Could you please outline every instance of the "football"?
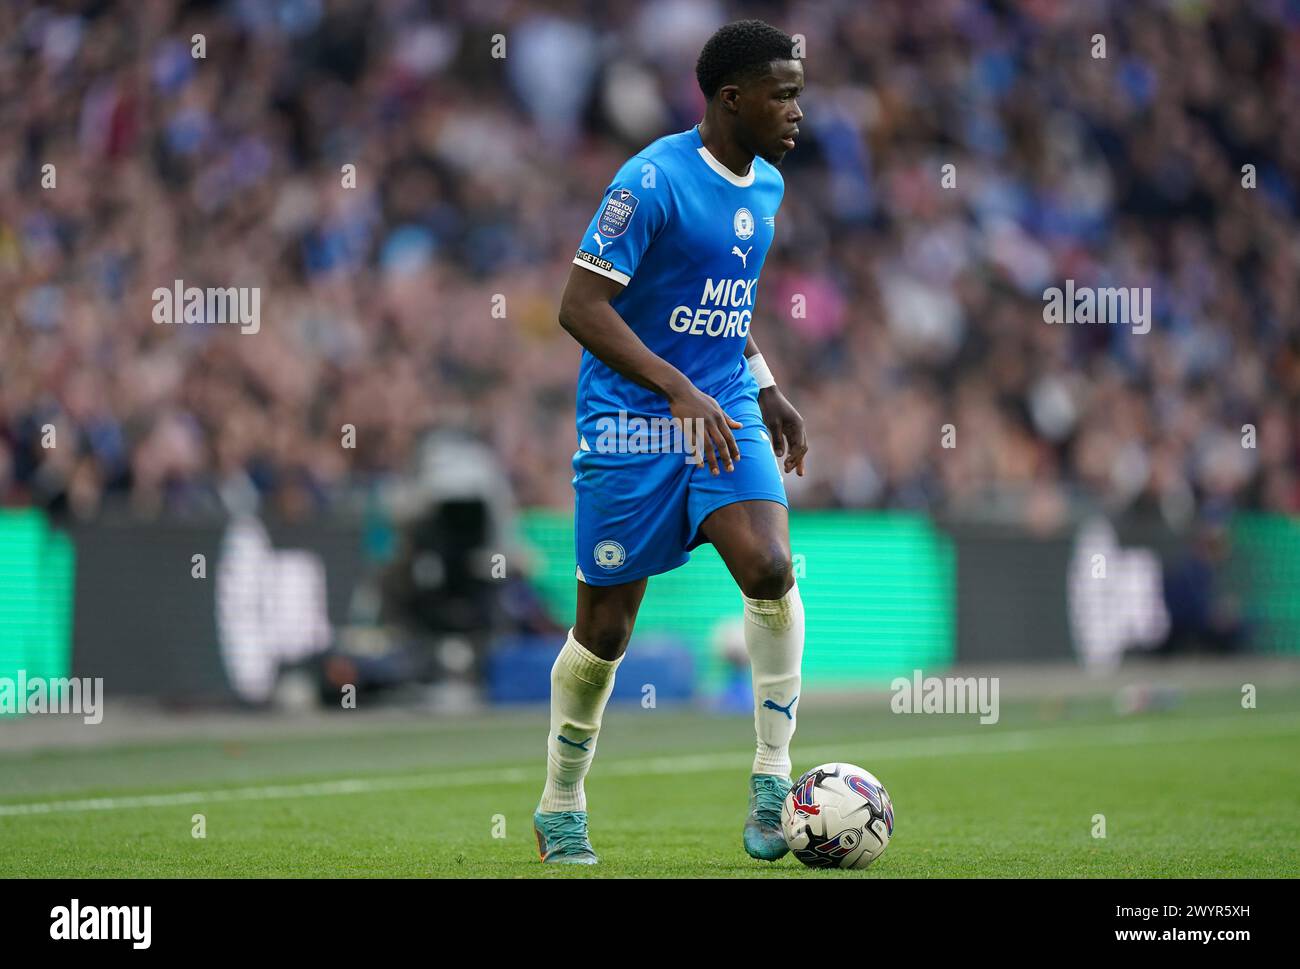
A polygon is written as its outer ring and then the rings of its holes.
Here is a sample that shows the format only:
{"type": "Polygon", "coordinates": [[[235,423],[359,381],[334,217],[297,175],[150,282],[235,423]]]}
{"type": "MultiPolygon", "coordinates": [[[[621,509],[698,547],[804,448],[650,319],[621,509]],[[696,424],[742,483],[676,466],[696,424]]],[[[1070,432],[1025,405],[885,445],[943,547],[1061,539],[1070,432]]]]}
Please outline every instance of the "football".
{"type": "Polygon", "coordinates": [[[891,799],[878,778],[862,768],[844,763],[829,763],[809,770],[795,782],[785,800],[782,812],[783,833],[794,855],[808,867],[861,869],[867,867],[882,854],[892,837],[894,817],[891,799]]]}

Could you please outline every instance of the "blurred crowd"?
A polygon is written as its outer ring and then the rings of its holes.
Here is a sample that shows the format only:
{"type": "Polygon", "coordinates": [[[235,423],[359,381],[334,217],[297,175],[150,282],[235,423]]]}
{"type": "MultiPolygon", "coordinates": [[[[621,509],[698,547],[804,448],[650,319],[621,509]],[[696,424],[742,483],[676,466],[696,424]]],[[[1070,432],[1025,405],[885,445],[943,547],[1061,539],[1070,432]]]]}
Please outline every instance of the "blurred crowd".
{"type": "Polygon", "coordinates": [[[724,21],[757,16],[804,38],[807,83],[800,146],[785,160],[786,194],[759,293],[754,333],[781,387],[809,423],[807,476],[787,479],[794,506],[914,508],[1015,519],[1048,529],[1080,505],[1156,512],[1177,525],[1205,511],[1245,507],[1300,512],[1300,6],[1283,0],[818,2],[417,0],[141,0],[129,3],[9,1],[0,6],[0,504],[36,503],[74,516],[196,514],[255,507],[292,518],[331,511],[358,485],[403,472],[422,433],[434,427],[468,428],[493,445],[521,505],[570,506],[578,346],[556,324],[557,303],[581,234],[619,164],[657,136],[690,128],[704,111],[692,68],[703,41],[724,21]],[[1043,291],[1071,279],[1079,286],[1151,287],[1151,332],[1113,324],[1046,324],[1043,291]],[[259,287],[261,326],[255,335],[226,324],[155,323],[155,288],[259,287]]]}

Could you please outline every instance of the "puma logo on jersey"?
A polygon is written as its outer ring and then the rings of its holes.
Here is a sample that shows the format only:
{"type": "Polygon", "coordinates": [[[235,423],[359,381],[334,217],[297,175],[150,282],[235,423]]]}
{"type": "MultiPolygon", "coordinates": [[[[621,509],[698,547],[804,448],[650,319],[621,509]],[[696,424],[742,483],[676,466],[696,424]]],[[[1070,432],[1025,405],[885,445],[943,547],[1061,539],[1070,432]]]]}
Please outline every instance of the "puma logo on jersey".
{"type": "Polygon", "coordinates": [[[738,246],[733,246],[731,253],[741,258],[742,262],[742,268],[747,268],[747,256],[754,246],[751,246],[742,253],[738,246]]]}
{"type": "Polygon", "coordinates": [[[599,234],[593,234],[593,238],[596,242],[599,248],[599,255],[603,256],[603,249],[612,243],[612,241],[609,242],[603,241],[599,234]]]}

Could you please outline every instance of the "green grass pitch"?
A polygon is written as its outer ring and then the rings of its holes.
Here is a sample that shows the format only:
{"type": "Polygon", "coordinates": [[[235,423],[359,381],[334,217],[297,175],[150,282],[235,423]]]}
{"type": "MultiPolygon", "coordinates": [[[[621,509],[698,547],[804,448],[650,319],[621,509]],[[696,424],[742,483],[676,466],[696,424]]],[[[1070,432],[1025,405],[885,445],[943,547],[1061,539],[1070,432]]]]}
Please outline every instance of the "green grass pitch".
{"type": "Polygon", "coordinates": [[[379,726],[339,713],[327,734],[240,741],[206,740],[0,755],[0,877],[790,877],[813,878],[968,877],[1294,877],[1300,874],[1300,691],[1271,692],[1264,686],[1256,710],[1242,710],[1236,690],[1192,695],[1174,710],[1118,718],[1104,699],[1002,704],[1001,722],[981,727],[975,717],[890,714],[886,695],[848,705],[805,700],[793,749],[796,773],[832,759],[860,764],[878,775],[895,801],[895,838],[880,860],[865,872],[809,871],[789,856],[774,864],[749,860],[741,846],[753,720],[663,707],[616,706],[608,710],[594,768],[587,784],[593,843],[603,862],[593,869],[539,864],[530,823],[543,778],[545,712],[533,709],[477,717],[379,726]],[[205,815],[206,838],[192,837],[194,814],[205,815]],[[1105,838],[1094,837],[1094,815],[1105,815],[1105,838]]]}

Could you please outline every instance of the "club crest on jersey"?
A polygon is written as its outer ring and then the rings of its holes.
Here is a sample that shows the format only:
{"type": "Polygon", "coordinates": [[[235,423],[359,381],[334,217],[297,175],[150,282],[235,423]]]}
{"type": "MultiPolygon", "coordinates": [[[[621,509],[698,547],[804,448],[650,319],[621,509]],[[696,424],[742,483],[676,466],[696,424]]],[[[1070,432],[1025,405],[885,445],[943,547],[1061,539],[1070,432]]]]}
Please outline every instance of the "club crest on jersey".
{"type": "Polygon", "coordinates": [[[743,241],[753,237],[755,225],[753,215],[746,207],[738,208],[733,217],[733,227],[736,237],[743,241]]]}
{"type": "Polygon", "coordinates": [[[625,232],[638,205],[639,199],[626,188],[619,188],[612,191],[600,213],[597,223],[597,230],[605,237],[612,238],[620,236],[625,232]]]}
{"type": "Polygon", "coordinates": [[[614,569],[619,567],[624,563],[626,556],[624,547],[618,542],[611,540],[605,540],[598,543],[593,550],[593,557],[598,566],[605,569],[614,569]]]}

